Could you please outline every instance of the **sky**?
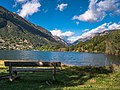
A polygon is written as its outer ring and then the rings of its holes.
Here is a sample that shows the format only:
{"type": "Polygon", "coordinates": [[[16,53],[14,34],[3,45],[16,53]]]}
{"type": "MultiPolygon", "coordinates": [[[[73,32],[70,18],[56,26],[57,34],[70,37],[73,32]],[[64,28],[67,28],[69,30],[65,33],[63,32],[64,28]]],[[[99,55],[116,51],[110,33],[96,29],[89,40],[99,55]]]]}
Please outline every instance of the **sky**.
{"type": "Polygon", "coordinates": [[[6,8],[10,11],[16,13],[27,20],[35,24],[43,27],[49,31],[55,36],[59,36],[60,37],[66,41],[70,43],[74,42],[76,40],[81,38],[85,38],[91,36],[95,33],[99,33],[105,31],[105,30],[120,29],[120,0],[0,0],[0,5],[6,8]]]}

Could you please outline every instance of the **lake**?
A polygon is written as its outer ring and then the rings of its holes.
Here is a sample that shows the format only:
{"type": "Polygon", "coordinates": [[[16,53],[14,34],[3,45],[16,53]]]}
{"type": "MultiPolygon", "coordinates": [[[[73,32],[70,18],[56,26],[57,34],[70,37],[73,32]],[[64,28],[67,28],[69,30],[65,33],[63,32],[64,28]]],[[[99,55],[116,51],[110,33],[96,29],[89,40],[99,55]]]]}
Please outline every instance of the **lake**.
{"type": "Polygon", "coordinates": [[[102,66],[114,64],[120,64],[120,56],[115,56],[103,54],[94,53],[90,53],[76,52],[56,52],[40,51],[30,51],[14,50],[0,50],[0,60],[33,60],[48,61],[60,61],[65,64],[80,66],[85,66],[89,65],[94,66],[102,66]]]}

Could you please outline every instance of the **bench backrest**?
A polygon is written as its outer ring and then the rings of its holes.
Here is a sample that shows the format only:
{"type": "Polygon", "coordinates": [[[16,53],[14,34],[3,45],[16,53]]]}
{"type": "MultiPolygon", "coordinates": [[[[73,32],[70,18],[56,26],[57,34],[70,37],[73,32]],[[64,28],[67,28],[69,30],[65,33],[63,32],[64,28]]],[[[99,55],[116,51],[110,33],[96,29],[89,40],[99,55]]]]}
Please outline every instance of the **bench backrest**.
{"type": "Polygon", "coordinates": [[[5,66],[9,66],[22,67],[48,67],[52,66],[50,67],[54,66],[57,67],[61,67],[61,62],[43,62],[39,61],[35,62],[20,62],[22,61],[18,62],[10,61],[6,61],[4,62],[5,66]]]}

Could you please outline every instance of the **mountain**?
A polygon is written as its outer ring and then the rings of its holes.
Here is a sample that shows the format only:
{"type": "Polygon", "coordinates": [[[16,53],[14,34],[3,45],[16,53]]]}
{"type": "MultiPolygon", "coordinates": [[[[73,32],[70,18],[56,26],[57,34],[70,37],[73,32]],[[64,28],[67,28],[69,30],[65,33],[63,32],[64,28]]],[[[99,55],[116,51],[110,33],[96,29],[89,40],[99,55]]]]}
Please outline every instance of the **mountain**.
{"type": "Polygon", "coordinates": [[[5,7],[0,6],[0,49],[10,49],[8,50],[15,49],[19,50],[28,49],[33,49],[43,46],[47,45],[54,46],[58,45],[63,46],[64,44],[59,41],[59,42],[57,41],[51,33],[42,27],[31,23],[18,15],[15,13],[11,12],[4,8],[5,7]]]}
{"type": "Polygon", "coordinates": [[[115,55],[120,55],[120,29],[116,30],[110,30],[110,32],[108,31],[106,31],[102,33],[97,36],[96,36],[91,39],[84,42],[82,42],[82,41],[77,44],[73,46],[68,47],[67,46],[66,51],[70,51],[83,52],[94,52],[103,53],[115,55]]]}
{"type": "Polygon", "coordinates": [[[68,43],[59,37],[58,36],[54,36],[54,39],[60,43],[62,43],[62,45],[67,46],[68,44],[68,43]]]}
{"type": "Polygon", "coordinates": [[[83,42],[87,41],[97,36],[100,36],[108,34],[117,30],[106,30],[104,31],[99,33],[95,33],[89,36],[82,38],[79,39],[72,43],[72,45],[75,45],[82,41],[83,42]]]}

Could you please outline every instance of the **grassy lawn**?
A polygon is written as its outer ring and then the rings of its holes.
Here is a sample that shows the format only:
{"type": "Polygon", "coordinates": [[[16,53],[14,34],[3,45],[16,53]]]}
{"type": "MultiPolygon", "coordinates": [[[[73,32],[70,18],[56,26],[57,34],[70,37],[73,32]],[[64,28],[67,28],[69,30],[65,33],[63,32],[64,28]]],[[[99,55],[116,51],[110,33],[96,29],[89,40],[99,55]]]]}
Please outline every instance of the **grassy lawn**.
{"type": "MultiPolygon", "coordinates": [[[[115,66],[111,67],[92,67],[88,66],[82,67],[63,67],[62,71],[57,73],[56,81],[54,83],[51,79],[52,76],[51,73],[47,72],[43,73],[19,73],[20,75],[24,75],[24,77],[22,77],[12,82],[11,82],[7,79],[0,79],[0,90],[120,90],[120,66],[113,65],[115,66]],[[44,76],[41,76],[42,75],[44,76]]],[[[1,66],[0,71],[0,75],[3,75],[7,73],[6,68],[2,68],[1,66]]]]}

